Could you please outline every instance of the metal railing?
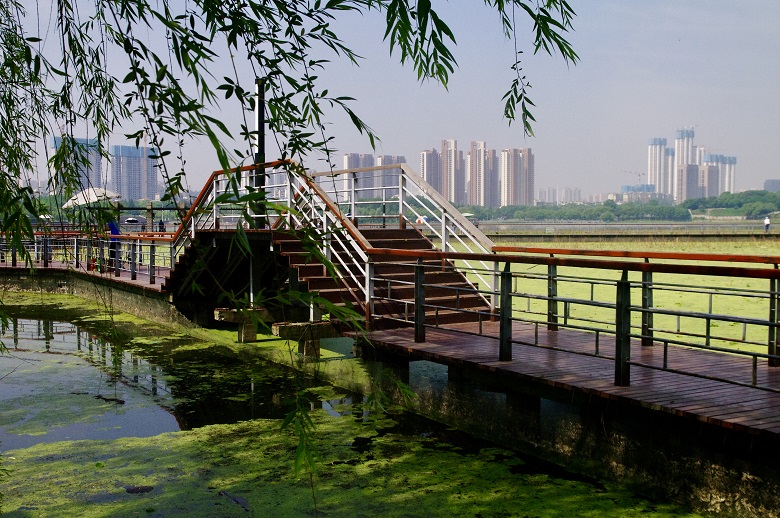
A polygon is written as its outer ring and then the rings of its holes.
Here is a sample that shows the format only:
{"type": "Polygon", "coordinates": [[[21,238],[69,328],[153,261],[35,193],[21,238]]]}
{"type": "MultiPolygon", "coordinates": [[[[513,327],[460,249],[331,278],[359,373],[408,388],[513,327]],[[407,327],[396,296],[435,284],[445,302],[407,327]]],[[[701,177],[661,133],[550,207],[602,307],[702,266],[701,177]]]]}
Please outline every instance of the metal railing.
{"type": "MultiPolygon", "coordinates": [[[[499,360],[511,360],[512,344],[544,347],[612,359],[615,363],[615,384],[630,385],[630,367],[634,365],[677,372],[780,392],[780,386],[758,372],[759,361],[769,367],[780,366],[778,351],[780,316],[779,271],[776,266],[777,257],[744,257],[749,264],[765,263],[750,267],[720,264],[710,265],[696,264],[699,256],[688,254],[689,263],[652,263],[626,260],[499,254],[476,258],[471,254],[383,249],[370,252],[405,259],[419,271],[414,282],[414,300],[394,298],[392,293],[410,285],[409,280],[384,287],[384,295],[376,297],[378,301],[408,304],[408,309],[398,318],[414,326],[417,341],[424,341],[426,327],[448,327],[436,321],[442,311],[471,314],[473,324],[450,326],[461,332],[499,336],[499,360]],[[502,266],[498,290],[487,293],[475,287],[448,287],[425,281],[426,277],[441,270],[442,266],[430,264],[434,260],[459,261],[465,257],[499,262],[502,266]],[[698,349],[721,354],[726,366],[734,358],[747,358],[751,366],[747,372],[721,373],[675,364],[674,348],[698,349]],[[540,327],[552,332],[565,329],[587,333],[592,337],[590,349],[552,346],[540,339],[540,327]],[[475,292],[500,300],[497,312],[461,307],[451,301],[446,306],[436,301],[448,290],[457,298],[475,292]],[[632,359],[629,350],[633,339],[635,346],[663,348],[661,359],[655,364],[632,359]],[[513,324],[528,326],[522,336],[512,336],[513,324]]],[[[721,261],[736,262],[737,256],[720,256],[721,261]]],[[[481,273],[465,269],[468,276],[481,273]]]]}

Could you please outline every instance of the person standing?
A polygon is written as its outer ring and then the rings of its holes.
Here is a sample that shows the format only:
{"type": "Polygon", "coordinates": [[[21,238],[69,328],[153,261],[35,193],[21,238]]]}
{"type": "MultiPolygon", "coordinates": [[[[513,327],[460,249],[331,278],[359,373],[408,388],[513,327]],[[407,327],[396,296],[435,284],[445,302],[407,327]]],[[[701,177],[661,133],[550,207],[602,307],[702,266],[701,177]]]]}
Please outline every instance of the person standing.
{"type": "Polygon", "coordinates": [[[765,234],[769,232],[770,224],[770,219],[768,215],[767,215],[764,221],[765,230],[765,234]]]}

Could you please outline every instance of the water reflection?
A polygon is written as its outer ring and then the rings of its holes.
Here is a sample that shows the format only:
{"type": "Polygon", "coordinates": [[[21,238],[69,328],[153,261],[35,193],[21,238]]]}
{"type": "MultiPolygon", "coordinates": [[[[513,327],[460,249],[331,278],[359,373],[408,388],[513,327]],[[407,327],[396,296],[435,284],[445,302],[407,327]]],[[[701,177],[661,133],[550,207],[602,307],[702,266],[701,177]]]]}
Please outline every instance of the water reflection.
{"type": "MultiPolygon", "coordinates": [[[[169,431],[184,430],[211,424],[225,424],[255,418],[282,418],[293,408],[292,397],[299,389],[314,384],[309,380],[301,380],[282,367],[254,358],[237,359],[211,351],[174,349],[169,340],[149,338],[142,346],[112,342],[86,329],[70,323],[13,318],[0,337],[8,349],[0,358],[0,443],[4,449],[28,446],[35,443],[67,439],[107,439],[125,436],[150,436],[169,431]]],[[[340,403],[353,401],[350,394],[343,399],[326,403],[312,402],[313,406],[324,406],[329,413],[336,415],[334,407],[340,403]]]]}

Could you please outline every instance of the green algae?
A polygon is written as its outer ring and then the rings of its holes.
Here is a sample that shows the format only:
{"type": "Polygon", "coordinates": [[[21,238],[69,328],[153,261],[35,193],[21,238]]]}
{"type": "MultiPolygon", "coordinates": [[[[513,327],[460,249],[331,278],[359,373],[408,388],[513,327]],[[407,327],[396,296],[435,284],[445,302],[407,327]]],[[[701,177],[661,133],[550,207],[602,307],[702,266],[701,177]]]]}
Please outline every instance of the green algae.
{"type": "MultiPolygon", "coordinates": [[[[340,393],[327,384],[306,389],[309,398],[330,400],[332,412],[313,410],[317,459],[313,496],[307,480],[295,478],[293,467],[297,438],[280,430],[280,420],[259,419],[232,425],[213,425],[184,432],[167,433],[150,437],[50,443],[5,452],[1,465],[12,473],[0,482],[5,498],[2,509],[9,516],[248,516],[307,516],[318,515],[351,516],[686,516],[685,510],[669,505],[652,503],[627,490],[569,476],[556,476],[507,450],[490,446],[464,449],[428,432],[398,433],[395,415],[381,415],[369,420],[361,407],[332,401],[340,393]]],[[[374,386],[366,366],[356,359],[344,360],[344,352],[324,349],[322,362],[307,362],[295,355],[289,342],[265,336],[256,344],[237,344],[235,332],[192,329],[151,323],[126,314],[101,310],[99,305],[73,297],[54,295],[43,304],[15,294],[11,300],[6,293],[3,303],[18,315],[37,307],[47,319],[70,321],[98,331],[115,328],[114,336],[133,349],[146,350],[162,347],[173,349],[175,357],[190,358],[206,352],[241,358],[262,356],[366,393],[374,386]]],[[[52,404],[77,408],[73,401],[63,400],[52,404]]]]}
{"type": "Polygon", "coordinates": [[[294,477],[291,467],[296,438],[279,431],[279,421],[257,420],[231,425],[214,425],[190,431],[164,434],[144,439],[129,438],[110,441],[82,441],[45,444],[7,453],[3,464],[12,471],[4,486],[6,516],[247,516],[310,516],[314,515],[355,516],[680,516],[688,514],[673,506],[648,502],[622,489],[608,488],[590,482],[554,477],[544,473],[522,473],[523,461],[504,449],[489,446],[468,454],[430,437],[402,435],[355,419],[330,417],[323,410],[311,412],[317,427],[317,466],[314,502],[308,482],[294,477]],[[356,438],[363,438],[370,446],[355,449],[356,438]],[[145,488],[146,493],[128,492],[134,488],[145,488]]]}

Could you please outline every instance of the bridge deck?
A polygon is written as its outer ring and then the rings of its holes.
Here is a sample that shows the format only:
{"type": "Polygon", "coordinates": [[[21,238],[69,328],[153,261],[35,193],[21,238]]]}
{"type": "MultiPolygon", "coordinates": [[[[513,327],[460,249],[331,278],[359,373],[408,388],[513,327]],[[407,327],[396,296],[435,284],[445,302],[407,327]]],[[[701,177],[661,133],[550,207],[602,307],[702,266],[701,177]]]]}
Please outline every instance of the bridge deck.
{"type": "MultiPolygon", "coordinates": [[[[752,360],[744,357],[679,347],[668,347],[668,369],[683,370],[695,375],[690,375],[631,364],[631,386],[625,387],[614,386],[614,338],[601,336],[599,347],[600,356],[593,356],[595,349],[595,334],[563,329],[556,331],[539,330],[538,346],[514,344],[512,361],[498,362],[498,323],[483,323],[483,336],[468,334],[478,332],[478,323],[453,324],[450,329],[428,328],[425,343],[415,343],[413,328],[405,328],[370,332],[369,339],[378,347],[416,359],[475,369],[494,376],[500,376],[511,383],[534,383],[609,400],[615,400],[649,409],[709,423],[720,427],[780,438],[780,393],[695,376],[719,377],[739,383],[752,384],[752,360]]],[[[663,346],[642,347],[638,341],[631,341],[631,362],[663,367],[663,346]]],[[[757,384],[780,390],[780,367],[770,368],[764,360],[758,360],[757,384]]],[[[534,343],[534,326],[515,322],[513,329],[513,340],[534,343]]]]}
{"type": "MultiPolygon", "coordinates": [[[[90,270],[84,265],[77,269],[73,268],[73,262],[50,261],[48,267],[44,267],[42,262],[36,262],[33,269],[37,271],[50,270],[74,270],[81,274],[98,279],[115,283],[133,286],[156,292],[162,293],[162,285],[168,273],[168,268],[161,269],[155,276],[155,282],[151,283],[148,269],[145,264],[136,273],[136,279],[132,279],[129,271],[121,268],[117,277],[112,269],[102,272],[95,270],[90,270]]],[[[10,261],[2,261],[0,264],[0,271],[14,272],[21,274],[25,274],[30,272],[30,268],[24,266],[21,260],[16,267],[13,268],[10,261]]]]}
{"type": "MultiPolygon", "coordinates": [[[[429,328],[426,332],[426,343],[415,343],[413,328],[405,328],[372,332],[370,338],[373,343],[389,351],[458,367],[469,367],[519,383],[535,383],[610,400],[616,400],[649,409],[706,422],[722,427],[780,438],[780,393],[703,378],[698,376],[717,377],[750,386],[753,377],[752,360],[745,357],[669,346],[667,362],[669,369],[687,372],[691,375],[637,365],[631,365],[631,387],[614,386],[614,337],[601,334],[599,341],[599,356],[595,356],[595,334],[571,330],[548,331],[540,326],[537,339],[533,325],[518,323],[513,324],[513,340],[532,344],[536,339],[539,346],[513,344],[513,361],[498,362],[498,323],[484,322],[481,337],[478,323],[450,324],[447,329],[429,328]]],[[[148,271],[139,272],[136,280],[131,280],[129,272],[122,269],[118,278],[111,272],[88,271],[82,268],[81,273],[108,281],[160,292],[165,271],[156,276],[155,283],[150,285],[148,271]]],[[[643,347],[635,340],[631,347],[632,362],[659,367],[663,367],[663,348],[659,343],[652,347],[643,347]]],[[[758,385],[780,390],[780,367],[769,368],[766,361],[759,359],[756,380],[758,385]]],[[[68,269],[66,263],[52,262],[48,269],[68,269]]],[[[0,269],[11,270],[10,263],[1,262],[0,269]]],[[[15,269],[24,273],[24,267],[15,269]]]]}

